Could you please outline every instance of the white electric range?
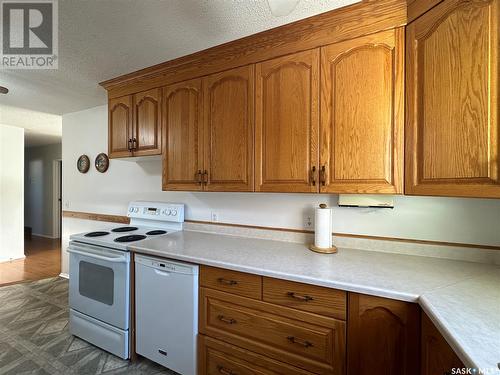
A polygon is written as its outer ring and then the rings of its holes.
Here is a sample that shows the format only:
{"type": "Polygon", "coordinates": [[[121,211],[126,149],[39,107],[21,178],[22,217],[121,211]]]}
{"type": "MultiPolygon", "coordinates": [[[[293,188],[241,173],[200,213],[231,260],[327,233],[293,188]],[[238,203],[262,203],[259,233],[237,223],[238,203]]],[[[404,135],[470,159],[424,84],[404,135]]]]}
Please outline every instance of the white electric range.
{"type": "Polygon", "coordinates": [[[127,246],[155,236],[166,236],[170,233],[182,230],[184,219],[184,205],[171,203],[136,201],[129,204],[127,215],[130,219],[130,225],[117,225],[115,228],[71,235],[69,246],[67,250],[70,255],[69,283],[70,333],[125,359],[129,358],[130,282],[130,254],[127,246]]]}

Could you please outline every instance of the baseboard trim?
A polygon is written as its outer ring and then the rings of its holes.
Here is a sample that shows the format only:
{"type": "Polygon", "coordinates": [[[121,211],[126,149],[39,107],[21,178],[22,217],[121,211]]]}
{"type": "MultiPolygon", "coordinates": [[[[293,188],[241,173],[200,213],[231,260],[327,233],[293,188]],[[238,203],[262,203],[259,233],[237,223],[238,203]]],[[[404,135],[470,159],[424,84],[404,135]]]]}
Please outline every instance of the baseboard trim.
{"type": "Polygon", "coordinates": [[[61,273],[60,272],[59,277],[67,279],[69,279],[69,274],[67,273],[61,273]]]}
{"type": "MultiPolygon", "coordinates": [[[[387,241],[403,242],[408,243],[456,247],[461,247],[473,249],[492,250],[500,250],[500,246],[473,244],[448,242],[442,241],[413,239],[392,237],[376,236],[333,232],[333,236],[387,241]]],[[[70,211],[63,211],[63,217],[74,218],[98,221],[112,222],[124,224],[128,224],[130,220],[127,216],[102,214],[70,211]]],[[[187,219],[186,222],[199,224],[224,226],[254,229],[282,231],[296,233],[314,234],[314,231],[290,228],[270,227],[231,223],[215,222],[196,220],[191,220],[187,219]]]]}

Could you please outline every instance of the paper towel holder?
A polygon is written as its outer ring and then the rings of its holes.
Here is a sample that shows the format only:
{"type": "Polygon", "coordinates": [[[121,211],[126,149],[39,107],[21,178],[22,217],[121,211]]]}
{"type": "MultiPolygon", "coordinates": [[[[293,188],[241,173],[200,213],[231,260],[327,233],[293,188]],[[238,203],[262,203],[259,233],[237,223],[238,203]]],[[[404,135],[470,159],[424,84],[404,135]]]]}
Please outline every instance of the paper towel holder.
{"type": "MultiPolygon", "coordinates": [[[[337,253],[337,247],[333,246],[328,248],[321,248],[314,245],[315,244],[310,244],[308,247],[311,251],[324,254],[330,254],[337,253]]],[[[320,204],[319,207],[323,209],[327,208],[327,205],[325,204],[320,204]]]]}

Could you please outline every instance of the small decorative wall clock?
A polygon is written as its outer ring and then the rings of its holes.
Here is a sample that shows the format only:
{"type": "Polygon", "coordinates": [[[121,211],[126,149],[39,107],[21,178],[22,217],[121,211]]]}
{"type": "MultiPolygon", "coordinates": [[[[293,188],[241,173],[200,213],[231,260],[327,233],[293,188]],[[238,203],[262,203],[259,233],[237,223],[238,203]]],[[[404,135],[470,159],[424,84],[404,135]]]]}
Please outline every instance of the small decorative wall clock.
{"type": "Polygon", "coordinates": [[[90,167],[90,160],[88,156],[84,154],[80,156],[77,161],[77,168],[80,173],[87,173],[90,167]]]}
{"type": "Polygon", "coordinates": [[[106,172],[109,166],[109,160],[108,156],[104,153],[99,153],[101,154],[98,154],[95,160],[95,166],[97,170],[98,171],[102,173],[106,172]]]}

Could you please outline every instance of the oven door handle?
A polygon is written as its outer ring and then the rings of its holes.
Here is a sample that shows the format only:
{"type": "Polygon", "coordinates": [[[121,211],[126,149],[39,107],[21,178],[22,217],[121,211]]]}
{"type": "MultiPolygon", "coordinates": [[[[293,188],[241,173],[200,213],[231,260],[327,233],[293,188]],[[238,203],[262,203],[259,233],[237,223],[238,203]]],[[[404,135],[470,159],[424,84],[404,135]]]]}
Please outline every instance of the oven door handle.
{"type": "Polygon", "coordinates": [[[107,257],[93,253],[94,252],[81,251],[68,247],[67,252],[76,254],[89,257],[92,258],[101,260],[114,263],[127,263],[127,259],[122,257],[118,257],[110,258],[112,257],[107,257]]]}

